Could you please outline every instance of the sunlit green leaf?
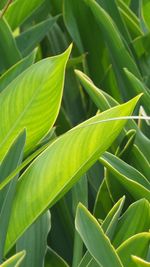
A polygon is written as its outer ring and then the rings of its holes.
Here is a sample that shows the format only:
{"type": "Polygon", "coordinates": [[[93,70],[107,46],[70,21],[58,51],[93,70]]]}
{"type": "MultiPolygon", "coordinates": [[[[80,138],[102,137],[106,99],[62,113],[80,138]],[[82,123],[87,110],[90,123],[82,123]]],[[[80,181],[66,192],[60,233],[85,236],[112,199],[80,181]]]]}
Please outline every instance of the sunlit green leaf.
{"type": "Polygon", "coordinates": [[[65,53],[59,56],[51,58],[48,58],[33,65],[20,75],[8,85],[6,89],[1,93],[0,102],[1,109],[0,116],[1,125],[0,126],[0,161],[4,157],[13,140],[19,133],[25,127],[27,131],[27,135],[25,151],[26,155],[30,151],[51,128],[58,114],[62,96],[64,79],[64,75],[65,67],[71,48],[69,48],[65,53]]]}
{"type": "Polygon", "coordinates": [[[25,252],[21,252],[13,256],[1,265],[1,267],[17,267],[21,266],[22,260],[23,260],[25,256],[25,252]]]}
{"type": "Polygon", "coordinates": [[[131,114],[139,97],[139,96],[124,104],[116,107],[98,115],[83,123],[68,132],[51,144],[29,167],[22,176],[18,184],[16,196],[14,202],[12,214],[8,232],[6,246],[5,248],[7,252],[10,248],[19,237],[48,206],[52,206],[65,192],[69,190],[72,185],[94,164],[99,157],[112,143],[121,130],[125,123],[125,120],[111,120],[106,122],[107,119],[113,118],[119,116],[125,116],[131,114]],[[34,201],[32,198],[34,195],[34,201]]]}

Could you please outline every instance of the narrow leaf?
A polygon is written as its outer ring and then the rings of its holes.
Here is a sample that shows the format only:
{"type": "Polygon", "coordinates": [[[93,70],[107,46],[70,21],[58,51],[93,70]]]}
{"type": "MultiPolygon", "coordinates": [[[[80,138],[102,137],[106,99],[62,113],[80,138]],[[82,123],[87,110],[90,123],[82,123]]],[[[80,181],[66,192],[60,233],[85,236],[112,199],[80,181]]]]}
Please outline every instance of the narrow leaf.
{"type": "Polygon", "coordinates": [[[79,232],[86,246],[91,254],[101,266],[107,266],[107,267],[111,266],[115,267],[119,267],[123,266],[118,256],[106,235],[104,233],[98,222],[96,220],[88,211],[82,204],[79,204],[77,211],[76,220],[75,222],[77,231],[79,232]]]}
{"type": "Polygon", "coordinates": [[[25,252],[23,252],[25,251],[21,252],[17,254],[14,256],[13,256],[1,265],[1,267],[17,267],[21,266],[22,260],[23,260],[25,256],[25,252]]]}

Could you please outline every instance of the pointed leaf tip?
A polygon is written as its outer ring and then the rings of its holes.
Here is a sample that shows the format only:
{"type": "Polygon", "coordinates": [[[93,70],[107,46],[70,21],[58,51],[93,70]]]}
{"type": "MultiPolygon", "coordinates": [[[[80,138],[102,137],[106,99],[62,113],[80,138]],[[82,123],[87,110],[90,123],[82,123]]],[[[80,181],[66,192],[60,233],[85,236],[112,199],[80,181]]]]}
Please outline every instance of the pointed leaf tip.
{"type": "Polygon", "coordinates": [[[69,58],[70,55],[72,50],[73,44],[72,42],[67,49],[66,49],[62,55],[65,55],[69,58]]]}
{"type": "Polygon", "coordinates": [[[143,93],[140,93],[140,94],[136,96],[130,100],[129,101],[128,103],[132,103],[135,107],[141,97],[143,96],[143,93]]]}

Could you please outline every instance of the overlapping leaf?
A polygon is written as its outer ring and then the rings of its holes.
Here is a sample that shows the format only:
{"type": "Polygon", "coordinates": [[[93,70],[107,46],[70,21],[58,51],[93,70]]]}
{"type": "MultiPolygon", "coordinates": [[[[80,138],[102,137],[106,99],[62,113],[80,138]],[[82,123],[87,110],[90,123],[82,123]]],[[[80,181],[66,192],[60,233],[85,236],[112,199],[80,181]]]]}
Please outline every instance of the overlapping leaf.
{"type": "Polygon", "coordinates": [[[125,116],[131,114],[139,97],[137,97],[127,103],[109,110],[92,118],[68,132],[50,145],[30,166],[22,176],[18,184],[16,196],[14,202],[7,238],[5,250],[8,251],[10,248],[18,238],[48,206],[51,206],[80,178],[99,157],[112,143],[121,130],[125,123],[125,120],[111,120],[106,122],[106,120],[119,116],[125,116]]]}
{"type": "Polygon", "coordinates": [[[5,90],[1,93],[0,100],[1,111],[0,112],[0,119],[1,123],[0,130],[0,161],[3,158],[10,146],[14,139],[24,127],[27,131],[26,147],[25,152],[27,153],[33,148],[48,131],[52,126],[58,114],[62,96],[64,79],[65,68],[68,57],[70,53],[70,47],[65,53],[59,56],[51,58],[46,59],[37,63],[29,68],[9,84],[5,90]]]}

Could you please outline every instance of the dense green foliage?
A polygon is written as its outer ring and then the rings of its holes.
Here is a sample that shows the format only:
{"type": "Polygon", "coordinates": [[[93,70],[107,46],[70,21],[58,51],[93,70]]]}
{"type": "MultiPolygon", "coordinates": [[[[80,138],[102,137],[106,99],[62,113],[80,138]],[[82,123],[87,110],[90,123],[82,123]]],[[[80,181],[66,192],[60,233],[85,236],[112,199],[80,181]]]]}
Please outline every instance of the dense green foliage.
{"type": "Polygon", "coordinates": [[[150,0],[143,0],[25,0],[0,0],[0,158],[0,267],[99,267],[139,267],[150,266],[150,164],[150,53],[150,0]]]}

